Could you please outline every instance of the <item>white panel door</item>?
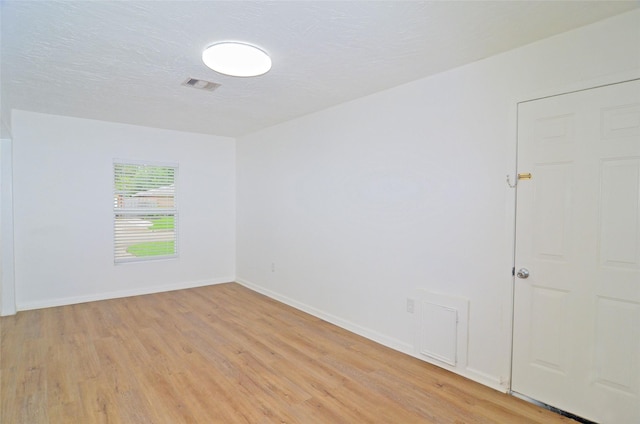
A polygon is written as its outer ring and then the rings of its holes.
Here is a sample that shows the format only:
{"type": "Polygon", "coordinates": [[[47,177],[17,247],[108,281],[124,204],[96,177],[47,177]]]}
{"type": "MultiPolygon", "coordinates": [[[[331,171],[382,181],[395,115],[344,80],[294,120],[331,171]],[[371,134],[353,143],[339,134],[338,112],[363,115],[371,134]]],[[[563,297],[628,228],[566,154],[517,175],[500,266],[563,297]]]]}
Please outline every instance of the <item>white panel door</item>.
{"type": "Polygon", "coordinates": [[[584,418],[603,423],[640,423],[640,81],[637,80],[523,103],[518,107],[518,173],[532,173],[532,179],[521,179],[517,184],[516,271],[523,267],[529,271],[529,278],[515,278],[512,390],[584,418]]]}

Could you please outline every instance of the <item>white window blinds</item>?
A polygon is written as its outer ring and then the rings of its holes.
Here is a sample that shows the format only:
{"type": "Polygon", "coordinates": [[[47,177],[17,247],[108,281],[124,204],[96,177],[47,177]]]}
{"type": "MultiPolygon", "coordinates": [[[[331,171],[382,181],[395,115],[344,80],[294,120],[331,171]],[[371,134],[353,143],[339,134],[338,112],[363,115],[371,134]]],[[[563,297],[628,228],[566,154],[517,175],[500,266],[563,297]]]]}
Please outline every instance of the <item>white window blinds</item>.
{"type": "Polygon", "coordinates": [[[177,232],[178,228],[176,194],[177,165],[168,165],[131,163],[115,161],[114,166],[114,257],[116,263],[173,257],[177,257],[177,232]]]}

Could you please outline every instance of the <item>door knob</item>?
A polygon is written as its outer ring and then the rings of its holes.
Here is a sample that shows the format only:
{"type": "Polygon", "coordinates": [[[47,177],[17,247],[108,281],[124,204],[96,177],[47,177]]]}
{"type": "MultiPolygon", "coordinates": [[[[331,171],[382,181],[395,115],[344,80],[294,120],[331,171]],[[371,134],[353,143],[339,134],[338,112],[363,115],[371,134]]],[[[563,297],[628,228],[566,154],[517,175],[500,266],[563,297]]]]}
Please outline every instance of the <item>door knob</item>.
{"type": "Polygon", "coordinates": [[[530,274],[527,268],[522,268],[518,270],[516,274],[518,278],[524,279],[528,278],[530,274]]]}

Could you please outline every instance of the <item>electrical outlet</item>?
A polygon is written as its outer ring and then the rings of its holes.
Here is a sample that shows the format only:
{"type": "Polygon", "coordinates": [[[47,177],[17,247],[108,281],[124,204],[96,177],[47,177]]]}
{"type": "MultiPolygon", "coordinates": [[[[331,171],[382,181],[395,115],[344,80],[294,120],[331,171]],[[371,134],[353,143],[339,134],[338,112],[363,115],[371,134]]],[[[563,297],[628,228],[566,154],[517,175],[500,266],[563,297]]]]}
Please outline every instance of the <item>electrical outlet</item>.
{"type": "Polygon", "coordinates": [[[275,263],[271,263],[271,272],[275,272],[275,263]]]}
{"type": "Polygon", "coordinates": [[[413,299],[407,299],[406,304],[406,311],[413,314],[415,309],[415,303],[413,299]]]}

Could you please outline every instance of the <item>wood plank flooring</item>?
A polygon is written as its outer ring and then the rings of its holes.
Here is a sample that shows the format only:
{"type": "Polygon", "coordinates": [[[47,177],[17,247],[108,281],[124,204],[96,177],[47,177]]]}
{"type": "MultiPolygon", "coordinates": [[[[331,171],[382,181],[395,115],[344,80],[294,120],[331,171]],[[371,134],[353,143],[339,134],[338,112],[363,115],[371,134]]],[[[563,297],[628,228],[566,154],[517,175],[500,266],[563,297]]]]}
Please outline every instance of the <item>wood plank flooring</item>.
{"type": "Polygon", "coordinates": [[[567,423],[573,421],[510,396],[498,392],[416,359],[384,347],[235,284],[231,283],[186,290],[23,312],[1,319],[0,396],[0,422],[4,424],[75,423],[305,423],[567,423]]]}

